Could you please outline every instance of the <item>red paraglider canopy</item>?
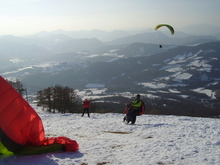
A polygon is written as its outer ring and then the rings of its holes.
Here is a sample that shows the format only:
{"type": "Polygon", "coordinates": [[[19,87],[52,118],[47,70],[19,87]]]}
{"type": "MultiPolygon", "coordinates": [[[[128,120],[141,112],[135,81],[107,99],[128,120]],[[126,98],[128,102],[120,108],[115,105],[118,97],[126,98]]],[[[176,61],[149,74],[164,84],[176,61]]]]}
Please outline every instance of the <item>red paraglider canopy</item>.
{"type": "Polygon", "coordinates": [[[66,137],[58,137],[46,138],[45,135],[43,124],[41,119],[36,112],[23,98],[4,78],[0,76],[0,134],[0,140],[3,145],[10,151],[15,153],[21,149],[26,146],[43,146],[50,145],[56,143],[64,145],[65,151],[76,151],[79,147],[76,141],[70,139],[66,137]]]}

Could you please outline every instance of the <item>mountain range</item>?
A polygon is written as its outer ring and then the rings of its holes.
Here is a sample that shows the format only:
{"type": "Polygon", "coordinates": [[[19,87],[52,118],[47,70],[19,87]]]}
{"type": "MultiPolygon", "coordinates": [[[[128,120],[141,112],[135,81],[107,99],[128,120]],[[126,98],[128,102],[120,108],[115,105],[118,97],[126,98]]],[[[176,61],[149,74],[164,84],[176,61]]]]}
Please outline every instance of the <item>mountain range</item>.
{"type": "Polygon", "coordinates": [[[29,36],[22,37],[10,36],[0,36],[0,72],[2,76],[8,79],[15,78],[21,79],[24,83],[29,91],[37,91],[50,86],[58,84],[73,87],[74,89],[81,90],[91,87],[103,88],[106,95],[125,92],[138,93],[151,98],[162,97],[177,100],[187,99],[213,107],[212,101],[217,104],[219,97],[217,94],[220,89],[220,64],[219,57],[220,47],[220,43],[217,36],[205,35],[194,35],[183,33],[177,33],[182,37],[172,36],[159,31],[155,32],[145,32],[129,35],[129,33],[124,31],[115,31],[111,33],[97,30],[92,31],[97,37],[92,36],[90,32],[82,32],[69,35],[63,30],[59,30],[53,33],[43,32],[29,36]],[[104,36],[109,36],[109,41],[107,38],[100,40],[104,36]]]}

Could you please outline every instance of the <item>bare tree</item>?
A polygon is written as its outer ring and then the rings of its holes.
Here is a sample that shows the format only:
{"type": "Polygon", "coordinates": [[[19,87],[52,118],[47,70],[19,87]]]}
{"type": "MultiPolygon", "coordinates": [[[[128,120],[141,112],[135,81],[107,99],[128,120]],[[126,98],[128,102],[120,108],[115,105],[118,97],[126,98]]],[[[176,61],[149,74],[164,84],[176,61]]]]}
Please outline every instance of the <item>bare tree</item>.
{"type": "Polygon", "coordinates": [[[49,112],[51,112],[55,113],[56,110],[61,113],[68,113],[66,112],[73,113],[75,108],[76,110],[78,106],[77,103],[78,98],[74,90],[75,89],[70,88],[66,86],[63,87],[59,85],[55,85],[54,87],[49,87],[45,89],[42,91],[38,91],[37,95],[38,103],[38,104],[46,106],[49,112]]]}
{"type": "Polygon", "coordinates": [[[24,96],[26,93],[26,98],[28,102],[27,92],[27,89],[25,88],[23,82],[22,84],[21,80],[17,79],[15,81],[7,80],[6,81],[15,88],[16,91],[22,96],[24,96]]]}

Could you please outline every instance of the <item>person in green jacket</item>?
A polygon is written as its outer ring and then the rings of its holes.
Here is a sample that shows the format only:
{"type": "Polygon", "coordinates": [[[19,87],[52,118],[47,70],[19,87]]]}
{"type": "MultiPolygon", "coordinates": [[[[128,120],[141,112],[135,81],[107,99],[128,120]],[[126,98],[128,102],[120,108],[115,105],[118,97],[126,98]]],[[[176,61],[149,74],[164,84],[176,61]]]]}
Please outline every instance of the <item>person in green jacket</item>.
{"type": "Polygon", "coordinates": [[[131,105],[133,109],[135,112],[139,111],[140,107],[141,109],[142,102],[140,98],[140,94],[138,94],[137,93],[136,98],[135,100],[131,102],[131,105]]]}
{"type": "Polygon", "coordinates": [[[133,120],[132,118],[132,124],[134,124],[136,120],[136,116],[141,112],[142,102],[142,100],[140,98],[140,94],[137,94],[136,97],[137,98],[128,105],[130,105],[129,112],[131,112],[130,114],[126,114],[126,115],[123,119],[124,123],[126,120],[127,115],[132,116],[133,120]]]}
{"type": "Polygon", "coordinates": [[[131,106],[133,110],[134,115],[133,118],[133,122],[134,124],[136,120],[136,116],[140,113],[142,104],[142,100],[140,98],[140,94],[138,94],[137,93],[136,98],[135,100],[131,102],[131,106]]]}

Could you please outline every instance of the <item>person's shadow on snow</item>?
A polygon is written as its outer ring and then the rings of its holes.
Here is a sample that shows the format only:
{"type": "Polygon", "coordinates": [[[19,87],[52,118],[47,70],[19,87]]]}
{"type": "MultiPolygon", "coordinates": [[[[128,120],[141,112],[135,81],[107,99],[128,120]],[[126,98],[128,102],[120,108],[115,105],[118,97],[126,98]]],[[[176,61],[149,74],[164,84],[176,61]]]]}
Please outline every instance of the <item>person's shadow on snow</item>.
{"type": "Polygon", "coordinates": [[[169,124],[162,123],[158,123],[156,124],[132,124],[135,126],[142,126],[155,127],[159,127],[169,125],[169,124]]]}

